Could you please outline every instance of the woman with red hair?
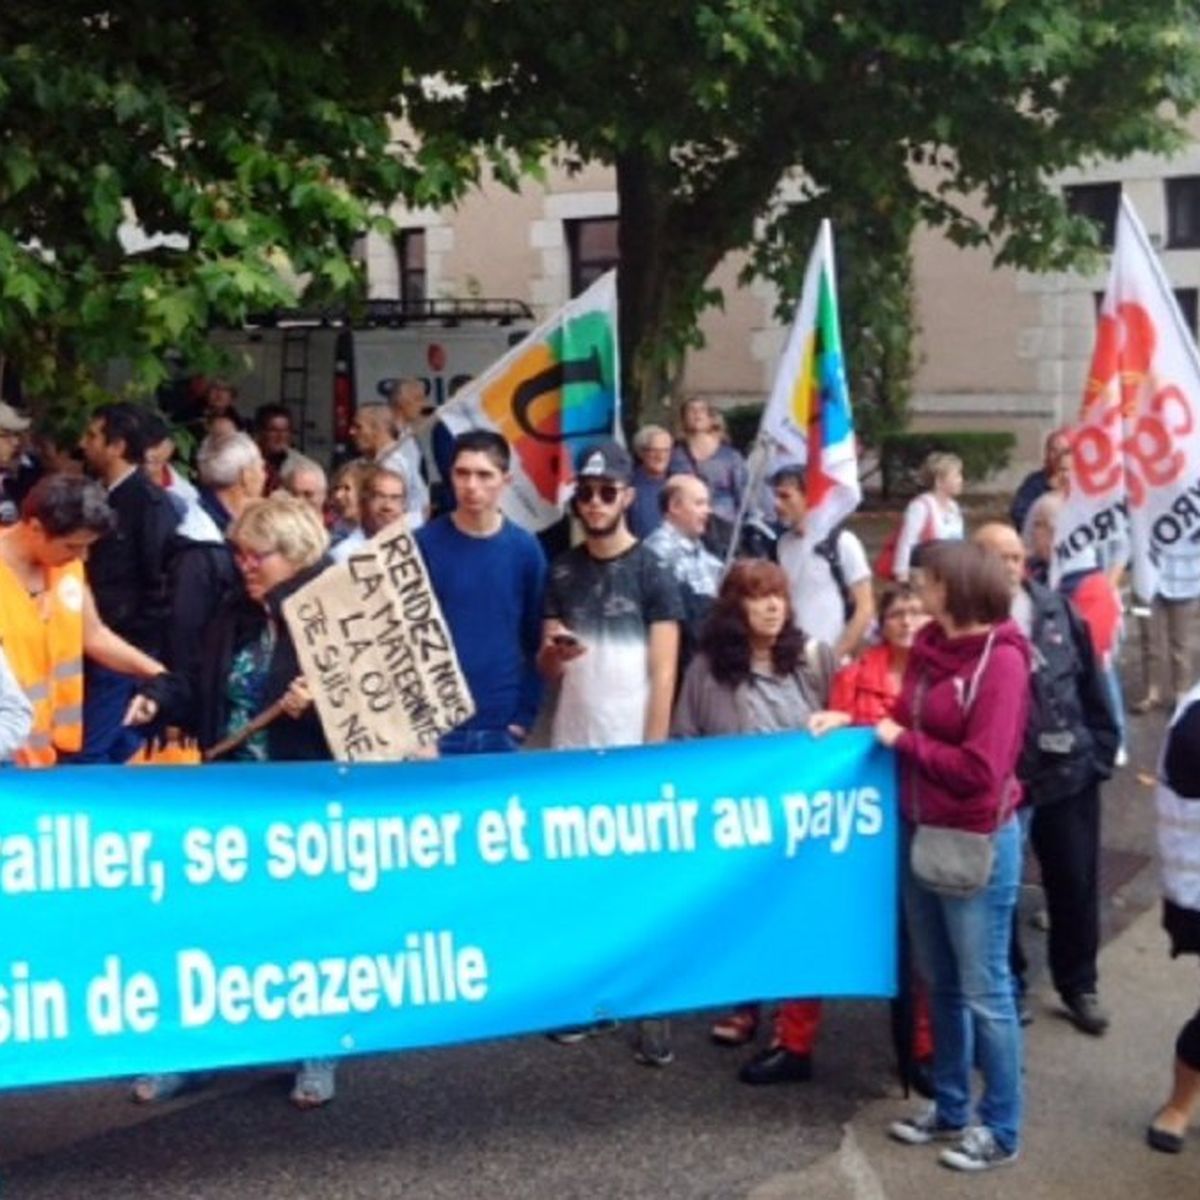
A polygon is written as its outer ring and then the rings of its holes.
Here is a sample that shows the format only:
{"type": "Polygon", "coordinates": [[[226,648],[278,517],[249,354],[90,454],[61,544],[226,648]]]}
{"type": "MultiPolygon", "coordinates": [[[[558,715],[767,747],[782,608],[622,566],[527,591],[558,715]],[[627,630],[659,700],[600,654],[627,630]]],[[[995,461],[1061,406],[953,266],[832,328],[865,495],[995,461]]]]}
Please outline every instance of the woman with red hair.
{"type": "MultiPolygon", "coordinates": [[[[760,560],[740,560],[733,565],[723,582],[700,639],[699,651],[686,673],[672,722],[672,736],[683,738],[805,729],[813,715],[828,708],[834,665],[832,649],[809,638],[795,625],[787,576],[777,564],[760,560]]],[[[743,1065],[738,1078],[753,1084],[810,1078],[810,1056],[793,1048],[815,1029],[808,1001],[783,1005],[770,1047],[743,1065]]],[[[727,1045],[741,1045],[753,1039],[758,1023],[758,1005],[744,1005],[713,1025],[713,1039],[727,1045]]]]}

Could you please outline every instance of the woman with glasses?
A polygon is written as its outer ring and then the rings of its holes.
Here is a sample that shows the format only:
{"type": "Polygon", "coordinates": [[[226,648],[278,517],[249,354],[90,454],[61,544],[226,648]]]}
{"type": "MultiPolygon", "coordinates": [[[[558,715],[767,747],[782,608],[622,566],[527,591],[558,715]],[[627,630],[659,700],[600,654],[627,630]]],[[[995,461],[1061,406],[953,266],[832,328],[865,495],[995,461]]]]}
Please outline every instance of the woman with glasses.
{"type": "MultiPolygon", "coordinates": [[[[250,503],[230,527],[228,536],[244,587],[225,602],[209,626],[198,678],[191,681],[198,702],[200,747],[207,748],[245,728],[259,714],[281,700],[284,714],[250,737],[226,757],[233,761],[285,761],[330,759],[331,753],[298,662],[297,652],[282,613],[283,602],[327,568],[328,536],[312,506],[292,497],[281,495],[250,503]]],[[[292,1103],[303,1110],[318,1107],[333,1099],[335,1063],[331,1060],[309,1060],[300,1065],[291,1094],[292,1103]]],[[[133,1083],[133,1100],[144,1103],[165,1100],[202,1084],[206,1076],[175,1073],[143,1076],[133,1083]]]]}
{"type": "MultiPolygon", "coordinates": [[[[815,714],[808,726],[815,735],[850,725],[872,726],[892,714],[900,694],[903,677],[916,637],[929,618],[911,585],[895,583],[884,587],[879,598],[879,640],[839,671],[833,682],[829,711],[815,714]]],[[[909,973],[910,985],[893,1004],[893,1032],[903,1080],[922,1095],[932,1099],[933,1039],[927,991],[909,973]]],[[[794,1048],[806,1053],[816,1035],[820,1013],[818,1000],[787,1002],[795,1007],[791,1023],[801,1038],[794,1048]]],[[[902,962],[907,966],[907,940],[902,938],[902,962]]]]}

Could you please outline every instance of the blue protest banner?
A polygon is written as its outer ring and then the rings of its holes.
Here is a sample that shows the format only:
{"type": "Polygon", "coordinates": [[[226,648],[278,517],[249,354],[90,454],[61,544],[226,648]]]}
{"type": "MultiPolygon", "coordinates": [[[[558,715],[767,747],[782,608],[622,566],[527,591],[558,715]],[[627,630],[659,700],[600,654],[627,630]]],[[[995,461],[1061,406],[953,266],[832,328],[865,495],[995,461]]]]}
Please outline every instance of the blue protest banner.
{"type": "Polygon", "coordinates": [[[849,730],[814,741],[806,733],[719,739],[613,751],[525,753],[395,765],[290,764],[145,769],[73,768],[0,774],[0,898],[4,929],[0,971],[0,1087],[428,1046],[562,1027],[591,1019],[667,1013],[755,997],[889,995],[895,988],[896,824],[893,757],[867,731],[849,730]]]}

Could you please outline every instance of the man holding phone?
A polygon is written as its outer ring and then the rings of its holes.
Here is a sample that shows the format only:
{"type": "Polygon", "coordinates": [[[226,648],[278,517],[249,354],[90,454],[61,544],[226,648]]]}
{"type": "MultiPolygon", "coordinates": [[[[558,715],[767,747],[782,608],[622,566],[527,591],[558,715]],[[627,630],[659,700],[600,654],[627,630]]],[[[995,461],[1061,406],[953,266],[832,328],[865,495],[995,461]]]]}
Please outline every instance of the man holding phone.
{"type": "Polygon", "coordinates": [[[627,451],[614,441],[587,447],[580,456],[572,508],[583,529],[585,542],[558,557],[551,566],[538,664],[544,676],[561,684],[552,724],[551,742],[555,748],[608,747],[666,740],[669,725],[683,608],[677,583],[662,562],[629,532],[624,516],[632,500],[632,465],[627,451]]]}
{"type": "MultiPolygon", "coordinates": [[[[634,496],[631,458],[619,443],[608,441],[584,448],[578,459],[572,509],[584,532],[584,543],[562,554],[551,564],[538,665],[546,679],[559,684],[550,742],[554,748],[602,748],[664,741],[667,737],[675,685],[683,604],[676,580],[658,558],[629,532],[625,516],[634,496]]],[[[635,1060],[644,1065],[663,1068],[673,1060],[667,1020],[655,1018],[639,1021],[635,1060]]],[[[566,1029],[550,1035],[555,1042],[572,1043],[611,1026],[607,1024],[566,1029]]]]}

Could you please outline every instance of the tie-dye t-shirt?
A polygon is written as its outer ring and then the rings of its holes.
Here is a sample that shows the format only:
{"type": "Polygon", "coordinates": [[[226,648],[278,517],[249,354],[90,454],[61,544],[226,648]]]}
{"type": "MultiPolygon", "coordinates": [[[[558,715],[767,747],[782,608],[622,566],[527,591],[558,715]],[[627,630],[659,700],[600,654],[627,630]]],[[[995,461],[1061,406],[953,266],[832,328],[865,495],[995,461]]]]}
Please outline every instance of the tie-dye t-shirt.
{"type": "Polygon", "coordinates": [[[548,619],[557,619],[579,637],[587,652],[566,665],[552,726],[552,745],[561,748],[607,747],[642,743],[649,692],[648,659],[648,629],[654,622],[682,620],[683,608],[677,584],[658,558],[640,543],[613,559],[594,559],[582,545],[558,557],[550,567],[545,612],[548,619]]]}

